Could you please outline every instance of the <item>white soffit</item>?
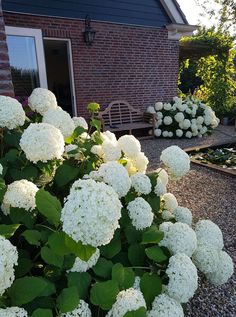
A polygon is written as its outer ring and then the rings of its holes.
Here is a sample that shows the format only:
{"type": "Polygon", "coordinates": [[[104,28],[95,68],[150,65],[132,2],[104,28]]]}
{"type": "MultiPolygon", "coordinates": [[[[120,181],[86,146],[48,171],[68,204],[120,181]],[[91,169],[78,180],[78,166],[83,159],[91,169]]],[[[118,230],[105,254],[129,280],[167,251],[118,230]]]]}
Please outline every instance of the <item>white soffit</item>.
{"type": "Polygon", "coordinates": [[[195,25],[183,24],[170,24],[166,26],[166,27],[168,31],[168,38],[172,40],[178,40],[182,37],[184,36],[188,36],[192,35],[193,31],[197,29],[199,27],[195,25]]]}
{"type": "Polygon", "coordinates": [[[160,0],[161,3],[165,9],[167,13],[171,19],[173,23],[186,24],[186,20],[185,22],[180,12],[177,7],[175,2],[172,0],[160,0]]]}

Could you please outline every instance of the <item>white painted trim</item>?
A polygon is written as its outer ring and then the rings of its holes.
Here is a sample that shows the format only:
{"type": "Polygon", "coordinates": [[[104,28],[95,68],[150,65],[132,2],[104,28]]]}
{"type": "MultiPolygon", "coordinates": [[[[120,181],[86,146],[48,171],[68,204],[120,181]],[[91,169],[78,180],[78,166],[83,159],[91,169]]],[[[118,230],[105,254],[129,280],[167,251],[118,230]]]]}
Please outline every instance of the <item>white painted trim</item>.
{"type": "Polygon", "coordinates": [[[40,86],[42,88],[48,88],[45,61],[44,49],[43,45],[42,34],[42,30],[40,29],[26,28],[7,26],[5,26],[6,34],[7,35],[23,36],[28,37],[34,37],[35,41],[36,55],[38,67],[40,86]]]}
{"type": "Polygon", "coordinates": [[[179,40],[181,37],[186,36],[191,36],[194,30],[195,30],[199,27],[195,25],[194,25],[172,24],[170,24],[166,26],[166,28],[168,31],[168,39],[173,40],[179,40]]]}
{"type": "Polygon", "coordinates": [[[67,42],[68,54],[69,73],[70,79],[70,85],[72,97],[72,107],[73,115],[76,116],[79,114],[77,113],[76,98],[75,90],[74,75],[73,60],[72,53],[71,40],[67,38],[61,38],[49,37],[45,37],[42,39],[49,40],[62,41],[67,42]]]}
{"type": "Polygon", "coordinates": [[[167,13],[170,17],[173,23],[175,23],[186,24],[186,23],[180,13],[176,6],[176,4],[172,1],[174,0],[160,0],[160,1],[167,13]]]}

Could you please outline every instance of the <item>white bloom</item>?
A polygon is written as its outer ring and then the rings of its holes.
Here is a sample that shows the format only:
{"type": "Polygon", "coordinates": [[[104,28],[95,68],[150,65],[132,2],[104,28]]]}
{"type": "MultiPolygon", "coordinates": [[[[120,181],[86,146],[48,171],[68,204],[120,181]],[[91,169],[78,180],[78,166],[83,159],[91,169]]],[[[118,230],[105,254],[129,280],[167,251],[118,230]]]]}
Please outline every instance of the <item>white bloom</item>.
{"type": "Polygon", "coordinates": [[[211,246],[207,245],[199,245],[193,254],[192,259],[193,262],[199,270],[205,274],[215,272],[217,269],[219,261],[219,251],[211,246]]]}
{"type": "Polygon", "coordinates": [[[180,98],[176,96],[174,98],[173,96],[173,101],[178,104],[182,103],[182,98],[180,98]]]}
{"type": "Polygon", "coordinates": [[[155,129],[154,132],[155,136],[157,137],[161,136],[162,132],[162,130],[160,129],[155,129]]]}
{"type": "Polygon", "coordinates": [[[157,102],[157,104],[156,102],[154,107],[156,111],[159,111],[163,109],[163,103],[161,102],[157,102]]]}
{"type": "Polygon", "coordinates": [[[3,317],[28,317],[28,314],[26,310],[22,308],[18,307],[8,307],[4,309],[0,308],[0,316],[3,317]]]}
{"type": "Polygon", "coordinates": [[[168,210],[163,210],[161,214],[161,215],[164,220],[168,220],[173,219],[173,214],[168,210]]]}
{"type": "Polygon", "coordinates": [[[16,181],[8,185],[7,190],[4,196],[3,201],[3,206],[4,214],[9,214],[10,211],[10,207],[21,208],[22,208],[28,211],[31,211],[36,207],[35,196],[38,190],[37,186],[33,183],[27,180],[23,179],[22,180],[16,181]]]}
{"type": "Polygon", "coordinates": [[[7,96],[0,96],[0,128],[7,128],[11,130],[23,125],[24,125],[25,119],[25,113],[23,109],[21,104],[15,99],[7,96]]]}
{"type": "Polygon", "coordinates": [[[154,191],[157,196],[160,196],[166,194],[167,190],[165,185],[163,183],[161,179],[161,178],[158,177],[157,180],[156,187],[155,185],[154,191]]]}
{"type": "Polygon", "coordinates": [[[182,137],[183,135],[183,131],[181,129],[177,129],[176,132],[176,136],[178,137],[182,137]]]}
{"type": "Polygon", "coordinates": [[[178,207],[174,209],[173,213],[177,222],[180,222],[188,224],[190,227],[192,223],[192,214],[190,210],[188,208],[179,206],[178,207]]]}
{"type": "Polygon", "coordinates": [[[205,126],[200,129],[200,132],[203,136],[208,130],[208,128],[205,126]]]}
{"type": "Polygon", "coordinates": [[[184,119],[182,123],[183,123],[182,127],[183,125],[183,129],[187,130],[191,125],[191,123],[189,119],[184,119]]]}
{"type": "Polygon", "coordinates": [[[76,307],[73,311],[61,314],[60,313],[60,317],[92,317],[92,314],[88,304],[83,300],[81,299],[77,308],[76,307]]]}
{"type": "Polygon", "coordinates": [[[59,107],[55,108],[51,108],[44,113],[42,121],[43,123],[47,123],[52,125],[58,129],[60,130],[64,137],[66,137],[70,136],[73,132],[75,128],[74,122],[73,120],[67,112],[63,110],[59,107]]]}
{"type": "Polygon", "coordinates": [[[158,173],[158,178],[160,178],[162,182],[166,187],[168,183],[168,173],[164,170],[166,169],[160,168],[159,168],[154,172],[158,173]]]}
{"type": "Polygon", "coordinates": [[[104,163],[99,167],[98,172],[102,180],[109,185],[116,191],[119,196],[120,197],[121,197],[125,196],[128,192],[131,186],[131,181],[129,177],[128,173],[124,166],[114,161],[104,163]]]}
{"type": "Polygon", "coordinates": [[[82,260],[78,257],[76,257],[73,267],[68,271],[70,272],[85,272],[87,271],[94,266],[95,266],[100,256],[100,252],[98,248],[97,248],[95,252],[90,258],[88,261],[84,261],[82,260]]]}
{"type": "MultiPolygon", "coordinates": [[[[168,240],[167,238],[167,234],[172,226],[173,226],[173,223],[168,221],[164,221],[166,222],[161,223],[159,227],[159,231],[160,230],[164,232],[164,237],[161,241],[161,245],[167,247],[168,243],[167,245],[168,240]]],[[[168,214],[169,216],[171,215],[169,214],[168,214]]]]}
{"type": "Polygon", "coordinates": [[[162,197],[162,199],[164,202],[164,208],[172,212],[174,211],[174,209],[178,207],[178,203],[176,198],[173,194],[169,193],[165,193],[162,197]]]}
{"type": "Polygon", "coordinates": [[[109,131],[106,131],[101,133],[101,137],[104,143],[104,141],[109,141],[114,143],[118,142],[117,141],[115,134],[109,131]]]}
{"type": "Polygon", "coordinates": [[[197,120],[197,124],[202,125],[204,121],[204,118],[202,116],[198,116],[196,120],[197,120]]]}
{"type": "Polygon", "coordinates": [[[147,109],[147,113],[148,112],[153,114],[156,113],[155,108],[153,106],[149,106],[147,109]]]}
{"type": "Polygon", "coordinates": [[[61,134],[60,130],[49,124],[45,123],[31,123],[24,131],[21,137],[20,144],[21,149],[23,150],[28,160],[29,160],[35,163],[39,161],[47,162],[49,160],[56,159],[60,159],[64,151],[64,139],[62,134],[61,134]]]}
{"type": "Polygon", "coordinates": [[[193,135],[191,131],[187,131],[185,135],[187,138],[192,138],[193,135]]]}
{"type": "Polygon", "coordinates": [[[118,144],[121,150],[129,157],[135,157],[141,150],[141,146],[139,141],[132,135],[123,135],[125,136],[121,136],[118,140],[118,144]]]}
{"type": "Polygon", "coordinates": [[[149,178],[149,177],[142,173],[138,172],[137,173],[131,176],[131,182],[132,186],[138,194],[144,194],[146,195],[150,193],[152,189],[151,182],[149,178]]]}
{"type": "Polygon", "coordinates": [[[162,134],[163,137],[169,137],[169,132],[167,131],[163,131],[162,134]]]}
{"type": "Polygon", "coordinates": [[[142,173],[145,173],[146,172],[147,166],[149,162],[148,158],[147,158],[143,152],[140,152],[132,159],[135,166],[137,170],[138,171],[142,173]]]}
{"type": "Polygon", "coordinates": [[[158,119],[155,123],[155,128],[158,129],[162,124],[162,119],[160,119],[156,118],[158,119]]]}
{"type": "Polygon", "coordinates": [[[215,285],[221,285],[227,282],[229,278],[233,275],[234,269],[234,267],[232,259],[226,252],[222,251],[220,251],[219,254],[219,259],[217,267],[215,271],[211,273],[207,273],[206,276],[211,283],[215,285]]]}
{"type": "Polygon", "coordinates": [[[137,277],[136,275],[134,283],[132,287],[133,288],[137,290],[140,290],[140,283],[141,279],[138,275],[137,277]]]}
{"type": "Polygon", "coordinates": [[[182,112],[178,112],[174,117],[175,121],[179,123],[183,121],[185,117],[184,118],[184,114],[182,112]]]}
{"type": "Polygon", "coordinates": [[[210,245],[215,248],[222,249],[224,245],[223,241],[223,237],[222,233],[220,229],[216,224],[209,220],[201,220],[197,222],[195,230],[197,236],[198,244],[201,245],[210,245]]]}
{"type": "Polygon", "coordinates": [[[162,119],[163,117],[162,111],[161,113],[160,111],[156,113],[156,115],[158,119],[162,119]]]}
{"type": "Polygon", "coordinates": [[[170,258],[168,267],[165,273],[169,276],[169,281],[167,287],[167,294],[172,298],[181,303],[187,303],[190,298],[192,298],[198,286],[198,280],[197,269],[188,256],[184,254],[178,253],[170,258]]]}
{"type": "Polygon", "coordinates": [[[166,294],[162,294],[154,298],[152,305],[152,309],[148,312],[147,317],[184,317],[184,313],[181,304],[174,299],[170,297],[166,294]]]}
{"type": "Polygon", "coordinates": [[[167,125],[171,125],[173,121],[171,117],[169,116],[165,116],[163,120],[164,124],[167,125]]]}
{"type": "Polygon", "coordinates": [[[1,163],[0,165],[0,175],[2,175],[3,171],[3,167],[1,163]]]}
{"type": "Polygon", "coordinates": [[[43,115],[48,109],[57,107],[57,101],[55,95],[49,90],[42,88],[35,88],[31,94],[28,100],[29,106],[32,110],[37,112],[43,115]]]}
{"type": "Polygon", "coordinates": [[[172,178],[176,179],[180,178],[186,174],[189,171],[190,167],[190,159],[188,155],[182,149],[177,146],[174,145],[169,147],[162,151],[160,158],[160,159],[166,166],[170,172],[172,178]]]}
{"type": "Polygon", "coordinates": [[[65,232],[76,241],[80,241],[86,245],[88,244],[97,247],[101,245],[105,245],[110,242],[113,237],[115,231],[119,225],[118,221],[121,216],[121,204],[116,193],[113,188],[103,183],[96,182],[91,179],[86,180],[78,180],[73,184],[61,213],[61,220],[63,224],[63,231],[65,232]]]}
{"type": "Polygon", "coordinates": [[[162,241],[164,240],[164,244],[163,246],[166,246],[172,254],[183,253],[191,257],[194,251],[196,250],[197,246],[197,240],[196,235],[192,228],[190,228],[187,224],[178,222],[172,225],[166,233],[165,234],[164,238],[158,245],[162,246],[162,241]]]}
{"type": "Polygon", "coordinates": [[[198,132],[198,128],[196,124],[192,123],[191,124],[191,129],[193,133],[196,132],[194,133],[198,132]]]}
{"type": "Polygon", "coordinates": [[[99,156],[99,157],[103,157],[104,153],[103,150],[102,145],[93,145],[91,149],[91,153],[92,153],[99,156]]]}
{"type": "Polygon", "coordinates": [[[0,236],[0,296],[2,296],[6,289],[7,289],[11,286],[13,282],[15,277],[14,274],[14,266],[17,265],[18,259],[18,253],[16,247],[11,244],[11,242],[2,236],[0,236]]]}
{"type": "Polygon", "coordinates": [[[168,136],[169,137],[173,137],[173,132],[169,131],[168,136]]]}
{"type": "Polygon", "coordinates": [[[128,204],[127,209],[133,225],[137,230],[142,230],[148,227],[150,227],[153,221],[154,215],[152,212],[152,208],[151,207],[143,198],[139,197],[137,198],[136,198],[128,204]]]}
{"type": "Polygon", "coordinates": [[[83,129],[88,130],[88,125],[86,121],[83,117],[73,117],[72,119],[74,123],[75,128],[80,127],[85,128],[83,129]]]}
{"type": "Polygon", "coordinates": [[[74,159],[79,160],[81,160],[82,156],[82,154],[77,150],[79,149],[77,145],[73,144],[69,144],[65,146],[65,153],[70,157],[74,157],[74,159]],[[69,153],[73,151],[75,151],[78,153],[69,153]]]}
{"type": "Polygon", "coordinates": [[[178,103],[177,105],[177,109],[178,107],[179,111],[183,111],[182,112],[186,110],[187,108],[187,104],[183,103],[178,103]]]}
{"type": "Polygon", "coordinates": [[[135,311],[142,307],[146,308],[146,304],[143,295],[140,290],[134,289],[135,288],[130,288],[120,292],[117,296],[116,301],[113,305],[111,309],[106,316],[107,317],[122,317],[128,312],[135,311]]]}
{"type": "Polygon", "coordinates": [[[191,114],[192,113],[192,109],[188,107],[185,109],[185,111],[187,114],[191,114]]]}
{"type": "Polygon", "coordinates": [[[164,110],[168,110],[167,111],[171,110],[172,107],[170,103],[164,103],[164,110]]]}
{"type": "Polygon", "coordinates": [[[107,162],[112,161],[116,161],[120,159],[121,155],[121,149],[119,147],[117,142],[112,142],[107,140],[102,143],[103,157],[104,161],[107,162]]]}

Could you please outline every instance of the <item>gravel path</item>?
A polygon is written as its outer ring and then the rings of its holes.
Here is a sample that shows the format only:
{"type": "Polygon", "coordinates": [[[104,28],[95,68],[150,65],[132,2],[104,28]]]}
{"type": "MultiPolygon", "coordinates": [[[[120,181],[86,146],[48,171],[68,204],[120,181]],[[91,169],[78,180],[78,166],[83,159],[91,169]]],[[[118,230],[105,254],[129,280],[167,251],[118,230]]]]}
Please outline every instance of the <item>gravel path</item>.
{"type": "MultiPolygon", "coordinates": [[[[225,246],[225,250],[230,254],[236,264],[236,178],[216,172],[212,170],[192,164],[191,169],[187,176],[183,177],[180,181],[169,184],[168,190],[176,196],[180,205],[187,207],[193,211],[194,223],[200,219],[209,219],[216,223],[220,227],[223,232],[225,246]]],[[[236,317],[236,273],[227,284],[217,287],[213,286],[207,282],[204,276],[200,276],[199,288],[193,299],[188,303],[186,317],[236,317]]],[[[171,145],[176,144],[183,148],[207,144],[212,144],[220,142],[227,142],[236,141],[236,133],[232,127],[224,127],[220,126],[213,135],[207,138],[187,140],[168,140],[164,139],[148,140],[142,141],[142,149],[150,159],[149,168],[151,170],[157,167],[161,151],[165,148],[171,145]]]]}

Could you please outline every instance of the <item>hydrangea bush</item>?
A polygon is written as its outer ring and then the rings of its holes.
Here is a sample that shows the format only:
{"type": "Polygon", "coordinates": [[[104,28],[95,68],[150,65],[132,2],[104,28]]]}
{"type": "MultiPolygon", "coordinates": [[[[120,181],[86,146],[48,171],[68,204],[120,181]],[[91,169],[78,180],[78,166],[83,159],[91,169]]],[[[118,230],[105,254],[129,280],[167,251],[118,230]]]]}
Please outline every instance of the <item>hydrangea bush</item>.
{"type": "Polygon", "coordinates": [[[154,132],[156,137],[173,138],[191,138],[196,136],[201,137],[204,135],[211,134],[213,130],[218,126],[219,120],[216,116],[214,111],[208,106],[192,97],[188,97],[184,102],[181,98],[174,97],[172,102],[168,103],[157,102],[154,106],[148,107],[147,111],[156,115],[157,120],[156,124],[156,128],[154,132]]]}
{"type": "Polygon", "coordinates": [[[114,134],[100,131],[101,124],[94,115],[100,107],[95,103],[88,104],[88,109],[91,113],[90,129],[83,117],[72,118],[59,107],[53,94],[45,89],[35,89],[29,99],[29,106],[33,114],[31,119],[27,118],[20,104],[10,97],[0,96],[1,149],[0,170],[0,317],[89,317],[93,316],[122,317],[180,317],[184,316],[183,304],[189,301],[198,287],[198,269],[204,273],[209,281],[216,285],[224,284],[233,273],[233,265],[230,257],[224,250],[223,236],[218,226],[209,220],[200,220],[193,229],[191,210],[178,205],[176,197],[167,191],[168,181],[178,179],[186,175],[190,168],[190,159],[178,146],[172,146],[163,151],[161,156],[162,166],[152,173],[146,174],[148,159],[142,151],[140,143],[135,137],[128,135],[122,136],[118,140],[114,134]]]}

